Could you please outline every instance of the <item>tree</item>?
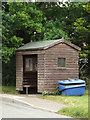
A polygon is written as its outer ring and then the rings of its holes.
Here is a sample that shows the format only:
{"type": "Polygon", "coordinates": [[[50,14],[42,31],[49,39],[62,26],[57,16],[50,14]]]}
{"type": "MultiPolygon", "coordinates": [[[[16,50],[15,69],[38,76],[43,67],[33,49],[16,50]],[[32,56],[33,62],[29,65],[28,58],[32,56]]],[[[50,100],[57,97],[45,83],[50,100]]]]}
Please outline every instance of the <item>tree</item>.
{"type": "Polygon", "coordinates": [[[3,56],[2,73],[3,79],[2,81],[3,85],[15,85],[15,75],[16,71],[15,66],[15,55],[16,49],[26,43],[30,42],[31,41],[38,40],[41,38],[37,36],[40,35],[43,24],[44,18],[42,11],[39,10],[34,3],[27,3],[29,4],[22,2],[12,2],[8,3],[2,3],[2,36],[2,58],[3,56]]]}
{"type": "Polygon", "coordinates": [[[29,3],[27,4],[23,2],[22,4],[22,2],[18,2],[14,3],[15,2],[10,2],[8,3],[3,5],[4,7],[3,6],[2,21],[2,29],[3,37],[2,35],[3,45],[3,49],[2,53],[3,57],[3,62],[8,63],[6,62],[10,61],[10,57],[11,57],[15,54],[16,48],[17,48],[25,43],[30,42],[32,39],[32,41],[39,40],[39,38],[37,38],[37,37],[39,33],[40,35],[43,24],[41,23],[44,21],[45,17],[43,15],[42,11],[39,10],[34,3],[29,3]],[[37,34],[35,34],[36,32],[37,34]],[[36,38],[38,39],[35,39],[36,38]]]}
{"type": "Polygon", "coordinates": [[[80,69],[81,77],[83,78],[87,77],[87,73],[89,76],[88,70],[89,72],[89,64],[90,66],[89,62],[89,58],[90,50],[89,52],[90,45],[89,47],[90,42],[89,38],[90,34],[90,26],[89,22],[90,14],[89,16],[90,10],[90,2],[89,2],[85,5],[83,5],[83,10],[84,8],[85,12],[84,16],[81,17],[77,19],[74,23],[74,41],[75,43],[76,39],[78,39],[78,43],[82,49],[82,51],[80,53],[80,69]]]}
{"type": "MultiPolygon", "coordinates": [[[[83,15],[83,11],[84,11],[81,3],[67,3],[67,6],[63,5],[63,7],[61,7],[56,3],[36,3],[26,2],[28,3],[22,2],[15,2],[17,3],[11,2],[7,2],[9,3],[3,3],[2,22],[3,26],[2,29],[3,37],[2,35],[3,43],[3,53],[2,51],[3,58],[3,62],[8,63],[6,62],[10,61],[10,57],[12,57],[15,53],[17,47],[22,46],[22,45],[31,41],[47,40],[54,39],[58,39],[62,37],[63,37],[67,40],[72,37],[73,33],[73,22],[79,17],[83,15]]],[[[77,42],[78,44],[78,41],[77,42]]]]}

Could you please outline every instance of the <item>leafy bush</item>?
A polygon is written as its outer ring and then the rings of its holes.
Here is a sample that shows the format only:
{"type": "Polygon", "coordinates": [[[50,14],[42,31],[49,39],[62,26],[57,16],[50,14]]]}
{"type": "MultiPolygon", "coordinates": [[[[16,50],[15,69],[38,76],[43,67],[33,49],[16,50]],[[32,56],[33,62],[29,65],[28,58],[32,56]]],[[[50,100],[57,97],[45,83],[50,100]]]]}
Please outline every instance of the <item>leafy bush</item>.
{"type": "Polygon", "coordinates": [[[59,85],[58,83],[56,87],[57,89],[55,92],[56,95],[60,95],[61,94],[59,90],[59,85]]]}
{"type": "Polygon", "coordinates": [[[10,62],[6,64],[7,63],[2,63],[2,85],[7,86],[15,86],[16,82],[16,61],[14,56],[10,61],[10,62]]]}

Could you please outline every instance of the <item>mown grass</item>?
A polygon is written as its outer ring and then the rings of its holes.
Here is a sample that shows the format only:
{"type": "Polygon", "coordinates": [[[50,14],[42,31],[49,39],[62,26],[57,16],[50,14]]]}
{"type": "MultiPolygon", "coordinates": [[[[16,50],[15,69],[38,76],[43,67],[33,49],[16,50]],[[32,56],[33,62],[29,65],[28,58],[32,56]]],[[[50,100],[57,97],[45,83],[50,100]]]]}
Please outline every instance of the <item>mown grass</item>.
{"type": "Polygon", "coordinates": [[[88,92],[87,90],[84,96],[70,96],[56,95],[52,95],[44,96],[41,98],[46,99],[54,100],[54,101],[62,103],[68,105],[68,107],[63,108],[59,111],[58,112],[58,113],[73,117],[78,118],[88,118],[88,92]]]}
{"type": "Polygon", "coordinates": [[[2,93],[15,94],[20,94],[16,91],[16,87],[14,86],[2,86],[2,93]]]}

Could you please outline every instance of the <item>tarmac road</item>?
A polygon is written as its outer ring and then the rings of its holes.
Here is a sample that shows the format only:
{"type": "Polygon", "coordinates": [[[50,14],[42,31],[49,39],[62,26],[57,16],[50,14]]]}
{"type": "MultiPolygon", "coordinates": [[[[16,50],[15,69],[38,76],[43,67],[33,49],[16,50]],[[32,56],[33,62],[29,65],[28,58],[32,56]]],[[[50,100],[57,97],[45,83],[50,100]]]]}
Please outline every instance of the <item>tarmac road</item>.
{"type": "Polygon", "coordinates": [[[9,102],[2,101],[4,102],[1,103],[0,101],[0,107],[2,104],[2,118],[71,118],[63,115],[60,115],[52,112],[50,112],[43,110],[33,108],[29,106],[20,105],[15,103],[9,102]]]}

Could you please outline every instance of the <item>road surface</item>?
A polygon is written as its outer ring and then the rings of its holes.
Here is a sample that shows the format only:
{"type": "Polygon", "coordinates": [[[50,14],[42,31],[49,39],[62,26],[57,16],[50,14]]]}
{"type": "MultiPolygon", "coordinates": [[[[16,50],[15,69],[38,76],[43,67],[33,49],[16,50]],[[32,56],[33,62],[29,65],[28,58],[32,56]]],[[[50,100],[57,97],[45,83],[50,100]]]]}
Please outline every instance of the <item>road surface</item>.
{"type": "MultiPolygon", "coordinates": [[[[2,118],[71,118],[63,115],[61,115],[54,113],[42,110],[33,108],[29,106],[26,106],[14,103],[7,102],[3,101],[2,104],[2,118]]],[[[1,103],[0,101],[0,105],[1,107],[1,103]]]]}

